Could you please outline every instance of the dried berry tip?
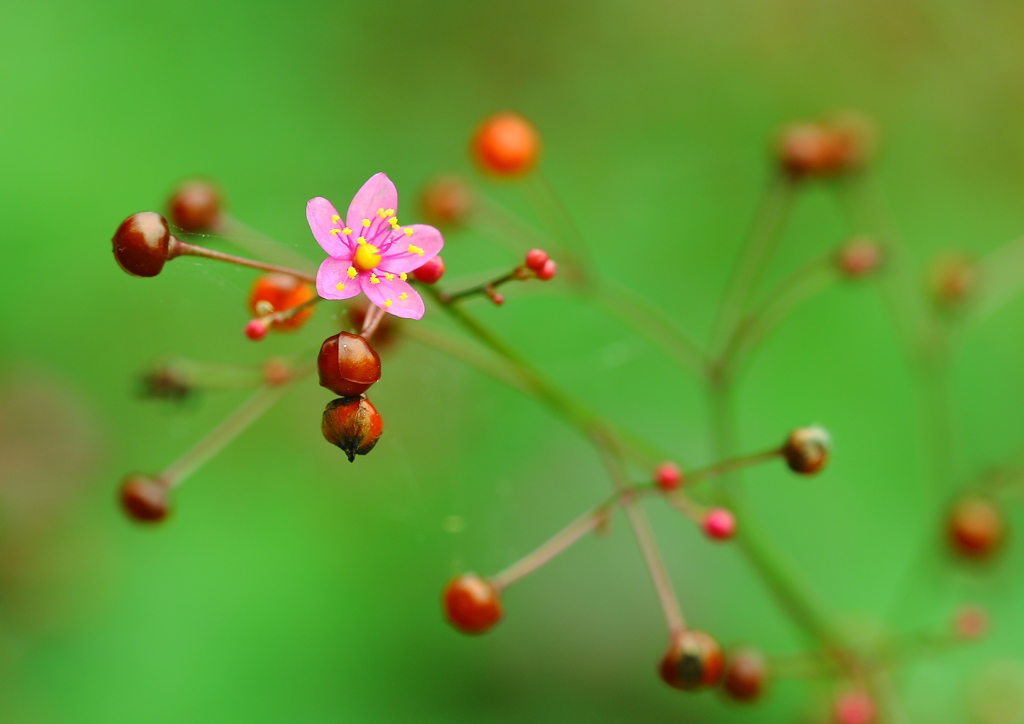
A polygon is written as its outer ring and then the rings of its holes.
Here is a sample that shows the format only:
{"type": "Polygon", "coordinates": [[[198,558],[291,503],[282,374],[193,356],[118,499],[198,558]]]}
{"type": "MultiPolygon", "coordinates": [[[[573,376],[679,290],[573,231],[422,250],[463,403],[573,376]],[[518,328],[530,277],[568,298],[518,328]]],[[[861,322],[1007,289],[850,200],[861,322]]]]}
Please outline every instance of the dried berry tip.
{"type": "Polygon", "coordinates": [[[466,573],[451,580],[445,587],[442,597],[442,606],[447,621],[459,631],[469,634],[483,634],[502,619],[502,609],[498,591],[487,581],[474,573],[466,573]]]}
{"type": "Polygon", "coordinates": [[[808,475],[818,473],[827,463],[829,458],[831,443],[829,435],[822,427],[815,427],[798,428],[791,433],[785,442],[781,450],[784,457],[791,470],[797,473],[808,475]]]}
{"type": "Polygon", "coordinates": [[[720,647],[715,639],[706,633],[695,630],[687,630],[674,638],[660,664],[659,672],[664,682],[677,689],[690,690],[713,686],[720,680],[723,670],[723,656],[720,647]]]}
{"type": "Polygon", "coordinates": [[[344,451],[350,462],[354,462],[355,455],[366,455],[373,449],[382,433],[382,420],[373,405],[363,397],[343,397],[334,400],[327,405],[322,416],[322,432],[326,440],[344,451]]]}
{"type": "Polygon", "coordinates": [[[654,469],[653,480],[657,487],[666,492],[676,489],[682,484],[683,479],[683,475],[678,465],[672,462],[663,462],[654,469]]]}

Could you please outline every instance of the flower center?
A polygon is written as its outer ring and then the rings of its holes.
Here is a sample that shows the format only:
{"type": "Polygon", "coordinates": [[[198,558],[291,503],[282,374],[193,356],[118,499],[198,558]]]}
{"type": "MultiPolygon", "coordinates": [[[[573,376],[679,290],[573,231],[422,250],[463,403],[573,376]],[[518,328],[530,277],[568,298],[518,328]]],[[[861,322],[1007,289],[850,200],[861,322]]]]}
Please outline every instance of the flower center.
{"type": "Polygon", "coordinates": [[[359,271],[369,271],[377,267],[381,260],[381,256],[376,247],[367,243],[358,246],[354,255],[353,264],[359,271]]]}

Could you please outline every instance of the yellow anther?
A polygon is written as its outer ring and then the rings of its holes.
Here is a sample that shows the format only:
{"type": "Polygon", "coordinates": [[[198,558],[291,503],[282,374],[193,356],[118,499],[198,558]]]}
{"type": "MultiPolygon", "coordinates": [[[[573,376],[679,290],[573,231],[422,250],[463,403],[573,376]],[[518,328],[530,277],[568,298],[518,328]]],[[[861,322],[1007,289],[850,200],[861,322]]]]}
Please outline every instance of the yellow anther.
{"type": "Polygon", "coordinates": [[[406,236],[410,236],[414,233],[414,229],[407,227],[403,230],[406,236]]]}
{"type": "Polygon", "coordinates": [[[349,227],[345,226],[340,232],[345,235],[349,235],[353,232],[352,231],[349,227]]]}
{"type": "Polygon", "coordinates": [[[384,218],[388,215],[383,208],[379,208],[377,211],[377,215],[381,218],[384,218]]]}
{"type": "Polygon", "coordinates": [[[415,254],[419,256],[424,256],[424,250],[417,246],[410,244],[407,251],[410,253],[415,254]]]}
{"type": "Polygon", "coordinates": [[[407,293],[403,292],[399,295],[399,300],[404,300],[408,298],[408,297],[407,293]]]}
{"type": "Polygon", "coordinates": [[[394,216],[395,212],[395,210],[389,208],[384,211],[385,217],[389,217],[394,216]]]}
{"type": "Polygon", "coordinates": [[[353,260],[353,264],[361,271],[368,271],[374,269],[379,263],[382,256],[378,253],[378,249],[372,245],[365,243],[357,247],[353,260]]]}
{"type": "Polygon", "coordinates": [[[370,277],[371,284],[378,284],[380,283],[380,279],[375,276],[375,275],[371,273],[371,279],[370,277]]]}
{"type": "Polygon", "coordinates": [[[337,235],[343,232],[342,231],[342,230],[337,228],[333,228],[328,231],[332,235],[337,235]]]}
{"type": "Polygon", "coordinates": [[[406,281],[408,278],[408,274],[403,272],[404,273],[400,273],[399,277],[402,281],[406,281]]]}
{"type": "Polygon", "coordinates": [[[350,279],[354,279],[357,275],[357,271],[354,266],[350,266],[348,270],[347,269],[347,274],[350,279]]]}
{"type": "Polygon", "coordinates": [[[365,237],[361,236],[356,239],[357,244],[362,245],[366,243],[365,237]]]}
{"type": "Polygon", "coordinates": [[[393,281],[395,276],[393,273],[389,273],[385,272],[385,276],[386,280],[391,281],[393,281]]]}
{"type": "Polygon", "coordinates": [[[393,216],[389,221],[390,224],[393,229],[397,229],[399,226],[398,218],[393,216]]]}
{"type": "Polygon", "coordinates": [[[336,289],[339,291],[343,291],[346,285],[342,282],[338,282],[340,283],[336,284],[336,289]]]}
{"type": "Polygon", "coordinates": [[[362,222],[363,227],[367,228],[371,225],[371,221],[368,219],[363,219],[362,222]]]}
{"type": "Polygon", "coordinates": [[[392,306],[392,302],[391,299],[385,299],[383,306],[386,308],[392,306]]]}
{"type": "Polygon", "coordinates": [[[336,224],[340,221],[340,216],[336,214],[331,216],[331,222],[332,224],[336,224]]]}

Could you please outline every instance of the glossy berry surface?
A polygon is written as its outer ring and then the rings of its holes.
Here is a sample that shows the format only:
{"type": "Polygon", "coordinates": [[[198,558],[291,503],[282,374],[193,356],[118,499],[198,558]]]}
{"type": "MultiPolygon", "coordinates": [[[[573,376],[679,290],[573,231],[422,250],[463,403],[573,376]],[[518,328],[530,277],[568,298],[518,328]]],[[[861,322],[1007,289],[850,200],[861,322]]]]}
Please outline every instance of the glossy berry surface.
{"type": "Polygon", "coordinates": [[[502,609],[498,593],[490,583],[473,573],[467,573],[452,579],[445,587],[442,597],[442,605],[446,619],[454,627],[466,634],[482,634],[492,627],[502,618],[502,609]]]}
{"type": "Polygon", "coordinates": [[[792,471],[800,474],[809,475],[819,472],[828,462],[831,444],[830,439],[826,431],[818,427],[797,428],[792,432],[783,445],[782,452],[787,464],[792,471]]]}
{"type": "Polygon", "coordinates": [[[664,682],[677,689],[690,690],[709,687],[717,684],[723,673],[724,659],[721,649],[716,640],[707,633],[690,629],[675,637],[660,664],[659,672],[664,682]]]}
{"type": "Polygon", "coordinates": [[[112,239],[113,253],[118,264],[126,273],[140,277],[153,277],[160,273],[168,257],[171,239],[167,222],[161,215],[154,212],[140,212],[130,216],[119,225],[112,239]]]}
{"type": "Polygon", "coordinates": [[[354,397],[360,395],[380,379],[381,371],[380,359],[376,352],[362,336],[342,332],[324,340],[317,361],[320,385],[343,397],[354,397]]]}
{"type": "Polygon", "coordinates": [[[984,559],[998,552],[1005,538],[1006,530],[1003,513],[993,501],[978,496],[971,496],[959,499],[950,510],[947,522],[947,530],[948,538],[955,551],[967,558],[984,559]]]}
{"type": "Polygon", "coordinates": [[[354,462],[355,456],[368,454],[376,444],[382,432],[382,419],[372,404],[363,397],[342,397],[332,401],[326,406],[322,418],[322,432],[326,440],[344,451],[350,462],[354,462]]]}
{"type": "Polygon", "coordinates": [[[439,254],[412,272],[412,276],[419,282],[427,284],[433,284],[440,280],[445,272],[445,265],[439,254]]]}
{"type": "Polygon", "coordinates": [[[184,182],[173,191],[168,203],[168,214],[173,225],[189,233],[197,233],[215,230],[220,225],[222,202],[220,192],[211,182],[197,179],[184,182]]]}
{"type": "Polygon", "coordinates": [[[759,698],[763,691],[766,682],[768,671],[767,660],[761,652],[751,648],[742,648],[730,653],[726,665],[722,685],[723,692],[729,697],[737,701],[750,702],[759,698]]]}
{"type": "Polygon", "coordinates": [[[170,510],[166,486],[153,479],[138,475],[131,475],[124,480],[119,490],[119,497],[122,508],[128,516],[139,522],[151,523],[158,522],[166,518],[170,510]]]}
{"type": "Polygon", "coordinates": [[[520,115],[513,113],[499,113],[486,118],[477,129],[471,143],[471,154],[482,170],[498,176],[518,176],[529,172],[537,162],[540,150],[540,139],[534,127],[520,115]]]}
{"type": "Polygon", "coordinates": [[[525,256],[525,266],[536,273],[541,270],[549,258],[548,254],[544,251],[540,249],[531,249],[525,256]]]}
{"type": "MultiPolygon", "coordinates": [[[[258,276],[250,290],[248,298],[248,308],[254,316],[260,317],[294,308],[315,298],[316,294],[312,286],[288,274],[270,273],[258,276]]],[[[276,331],[290,331],[300,328],[314,313],[314,306],[309,306],[286,319],[272,321],[270,328],[276,331]]]]}
{"type": "Polygon", "coordinates": [[[713,508],[706,513],[702,522],[702,527],[703,531],[708,538],[721,541],[730,539],[734,536],[736,527],[735,519],[733,515],[730,511],[723,508],[713,508]]]}
{"type": "Polygon", "coordinates": [[[658,465],[653,472],[653,480],[656,486],[661,490],[667,492],[677,489],[683,483],[683,474],[677,464],[666,461],[658,465]]]}
{"type": "Polygon", "coordinates": [[[547,259],[536,273],[537,278],[543,281],[551,280],[556,275],[557,267],[555,260],[547,259]]]}

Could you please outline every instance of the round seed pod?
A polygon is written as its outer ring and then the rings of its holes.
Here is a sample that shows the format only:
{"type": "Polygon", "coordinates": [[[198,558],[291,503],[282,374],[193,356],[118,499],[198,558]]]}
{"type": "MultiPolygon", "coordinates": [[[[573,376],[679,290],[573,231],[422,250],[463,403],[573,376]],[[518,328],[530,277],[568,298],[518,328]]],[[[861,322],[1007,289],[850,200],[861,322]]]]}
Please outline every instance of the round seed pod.
{"type": "Polygon", "coordinates": [[[483,634],[501,620],[503,612],[498,592],[488,581],[473,573],[466,573],[452,579],[446,586],[442,595],[442,605],[445,617],[450,624],[461,632],[469,634],[483,634]]]}
{"type": "Polygon", "coordinates": [[[1001,549],[1006,535],[1006,525],[1004,516],[1000,508],[991,500],[978,496],[965,496],[954,503],[949,512],[947,519],[947,537],[954,551],[966,558],[978,560],[989,559],[1001,549]]]}
{"type": "Polygon", "coordinates": [[[326,440],[344,451],[350,462],[354,462],[355,455],[367,455],[376,444],[382,432],[382,420],[373,405],[363,397],[343,397],[331,401],[326,407],[322,417],[322,432],[326,440]]]}
{"type": "Polygon", "coordinates": [[[123,510],[130,518],[143,523],[154,523],[164,520],[170,511],[167,486],[157,480],[140,475],[134,474],[124,478],[119,489],[119,499],[123,510]]]}
{"type": "Polygon", "coordinates": [[[716,640],[708,634],[697,630],[686,630],[672,641],[660,664],[659,671],[661,678],[672,687],[683,690],[692,690],[710,687],[718,683],[722,675],[724,661],[721,649],[716,640]]]}
{"type": "Polygon", "coordinates": [[[763,692],[768,676],[768,665],[765,656],[758,650],[751,648],[741,648],[734,651],[728,656],[724,674],[722,690],[725,695],[734,700],[744,702],[752,702],[759,698],[763,692]]]}
{"type": "Polygon", "coordinates": [[[328,338],[323,342],[317,361],[320,385],[343,397],[354,397],[360,395],[380,379],[381,371],[380,359],[375,351],[363,337],[343,332],[328,338]]]}
{"type": "Polygon", "coordinates": [[[800,474],[809,475],[819,472],[828,462],[831,445],[831,441],[828,434],[823,428],[814,426],[795,429],[789,436],[782,447],[782,453],[789,467],[792,471],[800,474]]]}
{"type": "Polygon", "coordinates": [[[152,277],[159,274],[170,255],[172,240],[177,241],[170,235],[167,221],[157,212],[139,212],[128,217],[118,227],[112,239],[113,254],[120,267],[128,274],[140,277],[152,277]]]}

